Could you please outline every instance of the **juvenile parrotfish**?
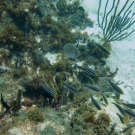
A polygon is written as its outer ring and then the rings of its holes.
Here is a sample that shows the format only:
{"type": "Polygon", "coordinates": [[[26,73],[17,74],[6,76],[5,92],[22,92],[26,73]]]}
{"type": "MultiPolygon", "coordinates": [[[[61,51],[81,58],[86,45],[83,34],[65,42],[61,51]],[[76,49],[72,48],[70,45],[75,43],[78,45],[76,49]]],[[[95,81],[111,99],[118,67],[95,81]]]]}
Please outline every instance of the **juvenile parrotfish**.
{"type": "Polygon", "coordinates": [[[119,110],[124,116],[126,113],[124,109],[119,105],[113,102],[112,102],[119,110]]]}
{"type": "Polygon", "coordinates": [[[94,91],[99,92],[100,92],[100,91],[99,87],[98,87],[94,85],[86,84],[81,84],[84,86],[94,91]]]}
{"type": "Polygon", "coordinates": [[[124,110],[129,116],[135,118],[135,112],[131,110],[124,110]]]}
{"type": "Polygon", "coordinates": [[[78,93],[78,90],[74,87],[65,82],[64,83],[64,84],[70,91],[74,93],[78,93]]]}
{"type": "Polygon", "coordinates": [[[96,100],[95,100],[91,94],[90,93],[91,100],[94,105],[98,110],[102,110],[101,106],[100,106],[96,100]]]}
{"type": "Polygon", "coordinates": [[[122,103],[123,105],[132,109],[135,109],[135,104],[126,103],[122,103]]]}
{"type": "Polygon", "coordinates": [[[126,124],[126,122],[125,118],[118,113],[117,114],[117,115],[122,123],[125,124],[126,124]]]}

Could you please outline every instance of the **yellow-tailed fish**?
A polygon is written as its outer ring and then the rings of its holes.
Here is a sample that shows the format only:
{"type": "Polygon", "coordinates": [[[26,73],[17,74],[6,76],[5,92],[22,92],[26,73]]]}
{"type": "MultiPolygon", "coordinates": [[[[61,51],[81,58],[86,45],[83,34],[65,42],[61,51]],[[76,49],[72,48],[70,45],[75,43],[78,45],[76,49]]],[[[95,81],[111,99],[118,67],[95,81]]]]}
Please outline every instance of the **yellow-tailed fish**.
{"type": "Polygon", "coordinates": [[[112,102],[119,110],[124,116],[126,113],[124,109],[119,105],[113,102],[112,102]]]}
{"type": "Polygon", "coordinates": [[[126,124],[126,121],[124,117],[118,113],[117,114],[117,115],[122,123],[125,124],[126,124]]]}
{"type": "Polygon", "coordinates": [[[108,79],[108,81],[115,91],[119,93],[120,94],[124,94],[124,93],[121,89],[120,87],[119,87],[108,79]]]}

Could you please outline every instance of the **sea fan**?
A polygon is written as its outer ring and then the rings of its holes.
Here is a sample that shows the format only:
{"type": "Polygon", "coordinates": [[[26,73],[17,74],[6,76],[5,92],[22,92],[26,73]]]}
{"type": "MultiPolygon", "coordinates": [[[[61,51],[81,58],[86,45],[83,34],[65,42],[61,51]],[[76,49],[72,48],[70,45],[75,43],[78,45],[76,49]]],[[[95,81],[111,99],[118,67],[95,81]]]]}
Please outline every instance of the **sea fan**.
{"type": "Polygon", "coordinates": [[[78,50],[74,45],[70,44],[66,44],[63,49],[64,50],[64,54],[65,54],[67,58],[76,59],[77,59],[77,58],[79,55],[79,51],[78,50]]]}

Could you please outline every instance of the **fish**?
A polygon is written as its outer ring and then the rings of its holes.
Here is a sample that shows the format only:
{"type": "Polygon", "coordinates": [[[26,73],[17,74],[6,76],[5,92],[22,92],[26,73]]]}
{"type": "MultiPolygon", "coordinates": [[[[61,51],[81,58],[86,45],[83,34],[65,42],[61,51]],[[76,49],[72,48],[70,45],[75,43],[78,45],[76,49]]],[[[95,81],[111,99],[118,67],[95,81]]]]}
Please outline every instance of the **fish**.
{"type": "Polygon", "coordinates": [[[130,124],[121,132],[124,133],[128,130],[135,126],[135,123],[131,124],[130,124]]]}
{"type": "Polygon", "coordinates": [[[103,99],[106,104],[107,105],[108,105],[108,101],[106,96],[102,93],[101,96],[102,94],[103,99]]]}
{"type": "Polygon", "coordinates": [[[135,118],[135,112],[130,110],[124,110],[128,115],[134,118],[135,118]]]}
{"type": "Polygon", "coordinates": [[[93,84],[95,84],[94,80],[88,75],[85,73],[83,73],[86,78],[93,84]]]}
{"type": "Polygon", "coordinates": [[[80,66],[76,65],[77,67],[84,71],[84,73],[88,74],[86,75],[94,76],[98,76],[98,73],[92,69],[91,69],[87,67],[80,66]]]}
{"type": "Polygon", "coordinates": [[[50,94],[52,95],[50,96],[54,96],[55,95],[55,91],[53,89],[42,83],[39,83],[39,87],[40,85],[44,90],[50,94]]]}
{"type": "Polygon", "coordinates": [[[124,93],[121,89],[120,87],[119,87],[108,79],[108,81],[115,91],[119,93],[120,94],[124,94],[124,93]]]}
{"type": "Polygon", "coordinates": [[[19,69],[20,63],[20,59],[21,58],[17,57],[15,65],[17,69],[18,67],[19,69]]]}
{"type": "Polygon", "coordinates": [[[2,94],[1,95],[1,103],[4,108],[6,108],[6,111],[10,110],[11,107],[4,101],[2,94]]]}
{"type": "Polygon", "coordinates": [[[64,83],[64,84],[70,91],[74,93],[78,93],[78,90],[74,87],[65,82],[64,83]]]}
{"type": "Polygon", "coordinates": [[[117,125],[116,123],[113,123],[109,132],[108,135],[110,135],[114,132],[115,128],[117,125]]]}
{"type": "Polygon", "coordinates": [[[81,84],[84,86],[91,89],[92,90],[97,92],[101,92],[100,91],[99,87],[95,86],[96,85],[85,84],[81,84]]]}
{"type": "Polygon", "coordinates": [[[101,106],[100,106],[96,100],[95,100],[91,94],[90,93],[91,100],[94,105],[98,110],[102,110],[101,106]]]}
{"type": "Polygon", "coordinates": [[[115,92],[108,91],[104,91],[106,92],[102,92],[105,96],[109,97],[115,94],[113,93],[115,92]]]}
{"type": "Polygon", "coordinates": [[[124,109],[119,105],[113,102],[112,102],[119,110],[124,116],[126,113],[124,109]]]}
{"type": "Polygon", "coordinates": [[[132,109],[135,109],[135,104],[126,103],[122,103],[123,105],[132,109]]]}
{"type": "Polygon", "coordinates": [[[117,115],[122,123],[125,124],[126,124],[126,121],[123,116],[121,116],[118,112],[117,115]]]}
{"type": "Polygon", "coordinates": [[[113,76],[114,77],[118,72],[118,68],[116,68],[115,72],[114,72],[111,74],[106,76],[111,77],[113,76]]]}

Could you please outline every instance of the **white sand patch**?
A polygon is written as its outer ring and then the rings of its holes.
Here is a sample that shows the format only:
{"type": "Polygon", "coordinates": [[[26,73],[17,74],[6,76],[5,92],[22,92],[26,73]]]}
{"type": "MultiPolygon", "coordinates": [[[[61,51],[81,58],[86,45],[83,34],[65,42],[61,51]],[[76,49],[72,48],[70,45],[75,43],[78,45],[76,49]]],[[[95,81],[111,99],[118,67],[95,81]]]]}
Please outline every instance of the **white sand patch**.
{"type": "Polygon", "coordinates": [[[49,52],[45,55],[45,59],[46,57],[50,62],[51,66],[52,65],[57,62],[57,55],[59,54],[53,54],[49,52]]]}
{"type": "Polygon", "coordinates": [[[135,71],[135,46],[134,44],[135,40],[130,41],[126,40],[122,40],[124,41],[114,42],[112,44],[112,50],[110,58],[107,59],[107,65],[110,65],[113,70],[118,67],[119,68],[119,72],[118,73],[114,79],[116,80],[114,81],[120,81],[124,83],[118,86],[123,90],[125,94],[121,96],[122,99],[129,102],[134,103],[135,103],[135,71]],[[127,86],[126,88],[124,87],[127,86]]]}

